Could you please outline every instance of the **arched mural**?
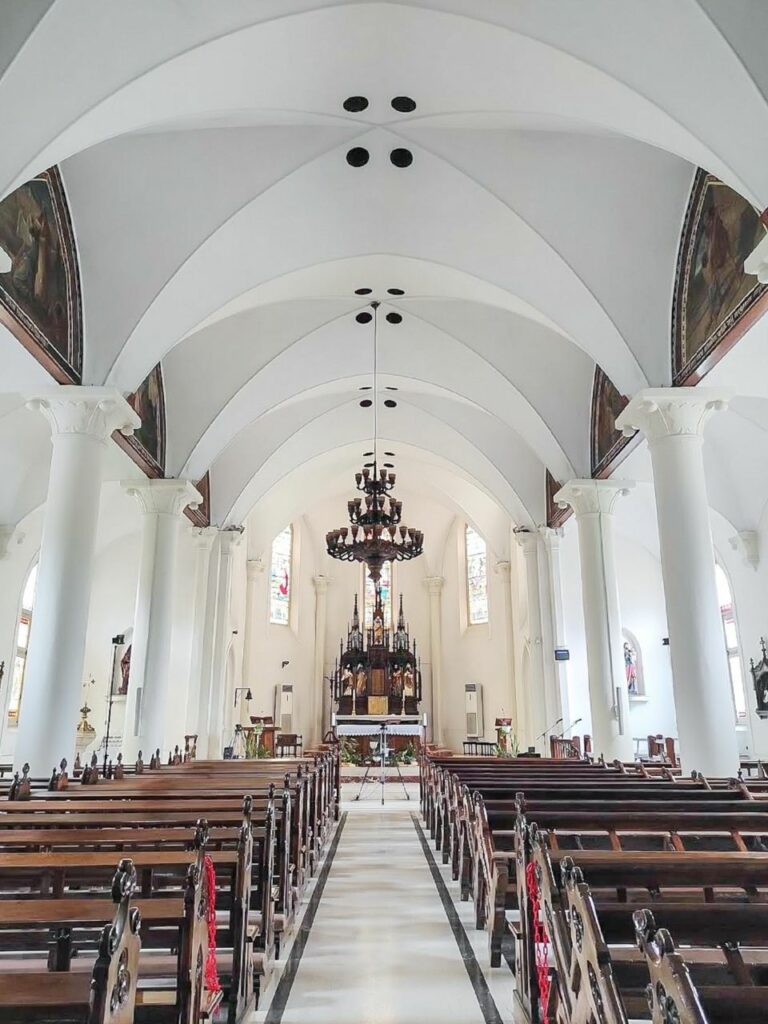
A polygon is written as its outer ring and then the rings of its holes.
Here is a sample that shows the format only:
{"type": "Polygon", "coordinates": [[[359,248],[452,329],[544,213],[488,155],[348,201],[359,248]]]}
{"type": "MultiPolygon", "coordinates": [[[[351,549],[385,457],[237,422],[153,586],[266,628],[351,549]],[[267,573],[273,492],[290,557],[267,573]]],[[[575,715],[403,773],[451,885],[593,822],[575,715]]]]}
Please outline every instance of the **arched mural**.
{"type": "Polygon", "coordinates": [[[766,308],[768,286],[759,284],[755,277],[744,272],[744,261],[765,236],[766,230],[757,211],[741,196],[711,174],[699,169],[695,177],[684,220],[677,259],[672,318],[672,376],[674,385],[696,384],[766,308]]]}
{"type": "Polygon", "coordinates": [[[25,183],[0,202],[0,320],[60,383],[82,383],[82,303],[77,254],[67,200],[58,168],[53,167],[25,183]]]}
{"type": "Polygon", "coordinates": [[[615,421],[628,403],[628,399],[620,394],[612,382],[599,366],[595,366],[591,410],[591,468],[593,477],[607,476],[616,463],[617,458],[631,440],[616,429],[615,421]]]}

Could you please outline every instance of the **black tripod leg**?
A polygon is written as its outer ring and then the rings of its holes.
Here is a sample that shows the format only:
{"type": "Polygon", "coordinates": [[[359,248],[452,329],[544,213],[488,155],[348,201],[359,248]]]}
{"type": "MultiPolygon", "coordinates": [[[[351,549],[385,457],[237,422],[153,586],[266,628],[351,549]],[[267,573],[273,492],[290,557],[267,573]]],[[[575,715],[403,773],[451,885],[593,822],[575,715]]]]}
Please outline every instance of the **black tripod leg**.
{"type": "Polygon", "coordinates": [[[366,771],[361,782],[360,789],[357,795],[354,799],[359,802],[364,787],[367,781],[370,768],[370,763],[366,767],[366,771]]]}
{"type": "Polygon", "coordinates": [[[406,788],[404,780],[401,772],[399,763],[395,759],[395,765],[399,779],[404,791],[407,800],[410,800],[410,796],[406,788]]]}

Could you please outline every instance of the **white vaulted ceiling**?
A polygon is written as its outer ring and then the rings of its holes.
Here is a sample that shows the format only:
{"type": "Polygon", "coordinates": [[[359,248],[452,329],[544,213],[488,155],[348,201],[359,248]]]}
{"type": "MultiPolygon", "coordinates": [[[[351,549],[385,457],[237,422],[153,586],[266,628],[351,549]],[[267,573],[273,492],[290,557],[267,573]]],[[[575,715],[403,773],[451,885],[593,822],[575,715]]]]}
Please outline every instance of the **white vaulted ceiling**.
{"type": "MultiPolygon", "coordinates": [[[[241,521],[256,502],[283,510],[287,486],[337,489],[340,476],[356,469],[371,434],[371,414],[357,404],[371,379],[372,328],[354,320],[371,299],[380,299],[379,362],[382,386],[396,387],[397,409],[380,411],[381,436],[397,446],[399,471],[442,492],[459,508],[488,501],[521,524],[543,520],[545,468],[560,480],[589,474],[589,407],[595,365],[599,363],[623,394],[670,382],[670,309],[679,230],[696,166],[712,171],[761,209],[768,206],[768,83],[759,39],[768,37],[768,5],[758,0],[427,0],[390,3],[319,0],[29,0],[0,2],[0,196],[53,163],[61,166],[79,250],[84,300],[84,384],[111,384],[128,393],[162,360],[167,395],[167,475],[197,478],[211,469],[214,519],[221,524],[241,521]],[[350,167],[346,152],[359,145],[371,153],[365,167],[350,167]],[[393,167],[389,152],[401,146],[413,153],[410,167],[393,167]],[[349,114],[342,102],[353,95],[368,97],[367,110],[349,114]],[[389,101],[403,95],[414,98],[416,110],[398,114],[389,101]],[[387,312],[403,314],[401,325],[386,323],[387,312]]],[[[31,363],[6,335],[0,339],[4,393],[30,390],[31,363]]],[[[4,467],[19,484],[17,519],[40,500],[41,490],[19,464],[4,467]]],[[[0,408],[0,449],[17,434],[26,412],[14,401],[0,408]]],[[[45,451],[45,431],[31,432],[28,443],[45,451]]]]}

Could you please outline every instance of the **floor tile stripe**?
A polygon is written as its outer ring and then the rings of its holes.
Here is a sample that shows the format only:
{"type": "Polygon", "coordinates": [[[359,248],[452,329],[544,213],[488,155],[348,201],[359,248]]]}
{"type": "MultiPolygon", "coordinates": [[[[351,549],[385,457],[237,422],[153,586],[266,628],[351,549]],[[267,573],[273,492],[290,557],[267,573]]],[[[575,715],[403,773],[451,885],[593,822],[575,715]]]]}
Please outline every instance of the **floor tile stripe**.
{"type": "Polygon", "coordinates": [[[421,846],[455,939],[485,1022],[485,1024],[504,1024],[498,1009],[457,912],[452,899],[416,814],[411,813],[411,818],[415,827],[421,846]]]}
{"type": "Polygon", "coordinates": [[[333,862],[347,818],[347,812],[343,812],[335,834],[300,926],[265,1019],[264,1024],[281,1024],[291,991],[315,918],[317,911],[333,862]]]}

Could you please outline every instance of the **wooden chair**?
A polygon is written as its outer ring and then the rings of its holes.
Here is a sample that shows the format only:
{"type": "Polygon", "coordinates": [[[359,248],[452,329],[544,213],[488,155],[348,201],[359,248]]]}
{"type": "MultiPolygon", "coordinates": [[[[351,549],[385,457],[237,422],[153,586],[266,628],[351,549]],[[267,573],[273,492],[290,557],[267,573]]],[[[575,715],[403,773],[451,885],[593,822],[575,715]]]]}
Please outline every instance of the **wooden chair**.
{"type": "Polygon", "coordinates": [[[279,733],[276,739],[276,748],[275,752],[277,757],[300,757],[303,747],[303,738],[301,734],[279,733]]]}

